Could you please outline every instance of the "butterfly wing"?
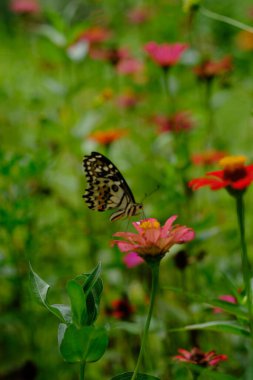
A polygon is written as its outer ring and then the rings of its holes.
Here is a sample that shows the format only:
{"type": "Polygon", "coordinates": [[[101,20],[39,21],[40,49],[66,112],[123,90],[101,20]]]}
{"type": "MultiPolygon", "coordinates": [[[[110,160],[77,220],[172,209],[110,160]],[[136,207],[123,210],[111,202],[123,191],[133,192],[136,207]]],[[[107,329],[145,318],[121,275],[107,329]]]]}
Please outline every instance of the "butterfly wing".
{"type": "Polygon", "coordinates": [[[118,208],[121,209],[111,216],[111,220],[119,219],[123,217],[128,206],[135,204],[135,201],[132,193],[130,189],[119,170],[116,167],[111,161],[101,154],[96,152],[92,152],[91,155],[85,156],[83,162],[88,184],[88,186],[83,197],[89,208],[94,210],[101,211],[118,208]]]}

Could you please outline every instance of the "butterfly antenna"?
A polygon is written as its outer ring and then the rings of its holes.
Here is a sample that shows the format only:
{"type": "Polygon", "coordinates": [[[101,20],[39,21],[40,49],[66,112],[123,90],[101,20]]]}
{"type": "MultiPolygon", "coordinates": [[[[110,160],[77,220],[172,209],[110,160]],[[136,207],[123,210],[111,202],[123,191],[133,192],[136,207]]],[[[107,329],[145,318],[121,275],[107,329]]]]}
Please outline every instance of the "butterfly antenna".
{"type": "Polygon", "coordinates": [[[160,189],[160,185],[157,185],[156,188],[149,193],[147,193],[145,194],[143,199],[141,203],[143,203],[145,199],[147,199],[148,198],[160,189]]]}

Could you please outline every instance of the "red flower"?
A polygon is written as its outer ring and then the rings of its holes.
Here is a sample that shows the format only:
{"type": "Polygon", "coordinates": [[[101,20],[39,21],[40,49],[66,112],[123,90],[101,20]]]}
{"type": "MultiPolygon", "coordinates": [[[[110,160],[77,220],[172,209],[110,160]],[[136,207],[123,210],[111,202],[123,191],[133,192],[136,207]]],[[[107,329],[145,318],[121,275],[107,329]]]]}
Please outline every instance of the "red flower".
{"type": "Polygon", "coordinates": [[[204,367],[210,367],[217,366],[220,361],[224,361],[228,359],[227,355],[222,354],[218,355],[214,351],[210,351],[206,353],[202,352],[198,347],[193,347],[190,352],[184,349],[178,349],[179,355],[174,356],[174,359],[179,361],[193,364],[198,365],[204,367]]]}
{"type": "Polygon", "coordinates": [[[32,14],[36,14],[40,12],[40,7],[39,3],[35,0],[12,0],[10,4],[10,10],[15,13],[32,14]]]}
{"type": "Polygon", "coordinates": [[[113,243],[117,245],[120,250],[125,253],[134,252],[143,258],[146,259],[150,257],[163,257],[174,244],[182,244],[191,240],[194,238],[194,231],[188,227],[179,225],[171,226],[177,217],[174,215],[167,220],[164,226],[161,226],[157,219],[151,218],[139,221],[140,222],[134,222],[133,225],[137,231],[137,233],[125,232],[117,232],[114,236],[122,238],[125,240],[114,240],[113,243]]]}
{"type": "Polygon", "coordinates": [[[158,132],[172,132],[189,131],[193,126],[193,121],[191,120],[189,112],[183,111],[181,111],[174,114],[169,117],[162,115],[157,115],[153,117],[153,120],[158,127],[159,128],[158,132]]]}
{"type": "Polygon", "coordinates": [[[253,180],[253,165],[244,166],[246,159],[244,156],[228,156],[220,160],[219,163],[224,169],[219,171],[210,172],[206,174],[206,177],[194,179],[189,182],[189,186],[194,190],[196,190],[204,186],[209,186],[213,190],[217,190],[222,188],[226,188],[231,191],[232,190],[239,191],[243,190],[249,186],[253,180]]]}
{"type": "Polygon", "coordinates": [[[109,129],[111,130],[103,131],[96,131],[89,135],[89,139],[93,140],[102,145],[109,145],[113,142],[117,140],[126,135],[126,131],[125,130],[113,129],[109,129]]]}
{"type": "Polygon", "coordinates": [[[210,150],[203,152],[204,153],[193,154],[191,158],[193,163],[196,165],[201,165],[206,166],[210,165],[219,161],[224,157],[226,156],[226,153],[225,153],[221,151],[210,150]]]}
{"type": "Polygon", "coordinates": [[[135,309],[130,303],[127,297],[125,296],[120,299],[117,299],[111,302],[111,305],[107,308],[106,312],[108,316],[109,315],[117,319],[124,320],[129,320],[132,314],[134,313],[135,309]]]}
{"type": "Polygon", "coordinates": [[[198,78],[202,80],[210,80],[214,78],[215,77],[220,76],[232,70],[232,61],[231,57],[227,56],[220,60],[221,61],[204,60],[201,64],[197,66],[193,69],[198,78]]]}
{"type": "Polygon", "coordinates": [[[168,68],[171,66],[175,65],[179,60],[184,51],[188,48],[188,44],[179,43],[169,44],[165,43],[160,45],[155,42],[148,42],[144,47],[144,49],[155,63],[164,68],[168,68]]]}

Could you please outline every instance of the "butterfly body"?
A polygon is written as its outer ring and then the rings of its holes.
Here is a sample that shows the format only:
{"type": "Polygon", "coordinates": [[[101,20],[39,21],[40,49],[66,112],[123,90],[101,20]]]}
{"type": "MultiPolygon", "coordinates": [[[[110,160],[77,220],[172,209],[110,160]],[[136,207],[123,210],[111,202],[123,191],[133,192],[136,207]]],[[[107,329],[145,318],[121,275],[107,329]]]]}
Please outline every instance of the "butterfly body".
{"type": "Polygon", "coordinates": [[[125,217],[130,217],[139,214],[143,208],[142,203],[136,203],[132,192],[121,173],[111,161],[100,153],[92,152],[91,154],[84,157],[83,163],[87,179],[88,186],[83,197],[89,208],[98,211],[104,211],[112,209],[118,209],[111,216],[110,220],[113,221],[121,219],[125,217]]]}

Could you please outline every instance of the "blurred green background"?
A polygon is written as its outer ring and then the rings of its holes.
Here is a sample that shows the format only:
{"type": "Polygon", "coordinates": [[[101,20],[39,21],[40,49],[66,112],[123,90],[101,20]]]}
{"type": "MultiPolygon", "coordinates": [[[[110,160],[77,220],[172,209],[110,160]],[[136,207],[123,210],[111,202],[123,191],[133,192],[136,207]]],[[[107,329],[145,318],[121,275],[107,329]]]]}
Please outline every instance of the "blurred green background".
{"type": "MultiPolygon", "coordinates": [[[[229,281],[224,279],[224,273],[231,279],[235,288],[242,288],[239,239],[237,232],[234,201],[223,191],[215,193],[205,189],[193,195],[186,191],[186,182],[211,169],[191,164],[191,155],[211,148],[233,154],[243,154],[252,160],[252,101],[253,93],[252,70],[253,37],[229,25],[209,19],[199,11],[192,20],[183,12],[181,0],[140,1],[84,1],[42,0],[20,10],[20,2],[2,0],[0,4],[0,227],[1,315],[0,319],[1,343],[0,379],[52,379],[78,379],[78,367],[63,362],[57,348],[57,321],[36,303],[30,292],[28,261],[32,263],[34,270],[53,287],[50,297],[53,303],[67,302],[65,286],[68,280],[79,274],[91,271],[98,261],[102,261],[104,290],[99,323],[109,325],[110,343],[106,355],[97,363],[87,368],[87,380],[108,379],[119,372],[133,369],[139,347],[138,325],[143,323],[150,286],[150,273],[144,265],[128,270],[122,262],[122,254],[110,246],[113,233],[132,228],[126,220],[110,224],[108,213],[97,213],[88,209],[82,198],[86,184],[82,166],[83,155],[95,150],[104,154],[112,160],[124,175],[138,201],[144,200],[145,216],[158,218],[163,223],[170,215],[179,214],[178,222],[196,228],[196,240],[187,246],[190,265],[182,272],[171,258],[164,260],[161,272],[161,286],[184,287],[189,291],[217,297],[230,292],[229,281]],[[161,69],[148,59],[143,48],[148,41],[165,42],[187,42],[190,47],[178,65],[173,67],[170,79],[177,111],[188,110],[194,123],[192,129],[179,134],[159,133],[152,119],[154,115],[171,113],[171,105],[165,94],[161,69]],[[107,59],[93,59],[88,52],[88,44],[82,46],[80,55],[72,56],[70,47],[75,47],[80,35],[92,27],[105,28],[110,34],[99,46],[110,52],[124,47],[145,66],[141,75],[119,75],[114,64],[107,59]],[[213,82],[211,102],[212,129],[208,128],[208,112],[204,100],[204,85],[196,79],[193,69],[204,57],[217,60],[227,55],[233,58],[233,70],[223,82],[218,78],[213,82]],[[126,294],[135,307],[132,322],[120,325],[105,312],[112,301],[126,294]],[[124,136],[109,144],[101,144],[92,138],[92,133],[106,130],[123,131],[124,136]],[[118,97],[128,94],[133,97],[134,106],[122,106],[118,97]],[[135,8],[144,10],[143,20],[132,22],[131,13],[135,8]]],[[[253,370],[247,361],[247,343],[244,338],[218,332],[168,332],[172,328],[219,318],[226,320],[232,317],[224,313],[217,317],[210,308],[161,288],[150,338],[153,359],[146,364],[151,371],[154,367],[162,379],[190,379],[190,373],[171,360],[180,347],[189,348],[197,344],[207,351],[212,349],[228,355],[229,360],[221,365],[223,372],[242,379],[252,379],[253,370]]],[[[209,0],[203,3],[209,9],[252,25],[253,10],[251,1],[209,0]]],[[[250,259],[253,260],[252,215],[252,188],[246,192],[246,230],[250,259]]]]}

